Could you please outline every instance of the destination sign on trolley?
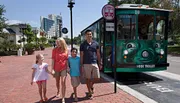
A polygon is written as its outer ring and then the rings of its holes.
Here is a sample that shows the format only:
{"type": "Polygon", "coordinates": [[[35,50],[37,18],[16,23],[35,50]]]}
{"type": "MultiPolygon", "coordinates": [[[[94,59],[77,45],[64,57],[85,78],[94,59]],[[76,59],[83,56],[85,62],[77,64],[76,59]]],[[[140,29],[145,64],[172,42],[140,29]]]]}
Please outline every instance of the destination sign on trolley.
{"type": "Polygon", "coordinates": [[[155,68],[155,65],[151,65],[145,64],[147,65],[138,65],[135,67],[140,68],[155,68]]]}

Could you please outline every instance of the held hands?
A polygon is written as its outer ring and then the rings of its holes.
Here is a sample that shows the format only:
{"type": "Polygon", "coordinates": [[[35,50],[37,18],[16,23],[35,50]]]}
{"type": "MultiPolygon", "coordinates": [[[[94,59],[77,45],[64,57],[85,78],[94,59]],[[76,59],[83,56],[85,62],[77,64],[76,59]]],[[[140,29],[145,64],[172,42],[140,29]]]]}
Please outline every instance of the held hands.
{"type": "Polygon", "coordinates": [[[54,78],[55,71],[52,69],[50,73],[54,78]]]}
{"type": "Polygon", "coordinates": [[[50,73],[53,77],[54,74],[51,72],[50,73]]]}
{"type": "Polygon", "coordinates": [[[55,73],[55,71],[53,70],[51,70],[51,74],[54,75],[55,73]]]}

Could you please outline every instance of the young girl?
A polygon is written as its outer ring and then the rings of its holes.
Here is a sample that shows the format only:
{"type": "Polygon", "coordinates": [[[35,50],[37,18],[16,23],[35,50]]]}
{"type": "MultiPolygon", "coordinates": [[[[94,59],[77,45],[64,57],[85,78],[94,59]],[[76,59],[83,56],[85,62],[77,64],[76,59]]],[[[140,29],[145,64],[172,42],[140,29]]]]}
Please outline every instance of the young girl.
{"type": "Polygon", "coordinates": [[[48,100],[48,98],[46,96],[46,81],[48,78],[48,73],[52,74],[51,73],[48,69],[48,64],[43,62],[44,58],[42,54],[37,54],[36,57],[36,64],[33,65],[32,70],[33,68],[32,77],[31,84],[32,86],[33,82],[36,82],[38,86],[39,90],[40,99],[40,103],[44,103],[43,102],[48,100]],[[42,95],[42,93],[43,94],[43,98],[42,95]],[[43,99],[44,96],[44,101],[43,99]],[[42,92],[43,90],[43,93],[42,92]]]}

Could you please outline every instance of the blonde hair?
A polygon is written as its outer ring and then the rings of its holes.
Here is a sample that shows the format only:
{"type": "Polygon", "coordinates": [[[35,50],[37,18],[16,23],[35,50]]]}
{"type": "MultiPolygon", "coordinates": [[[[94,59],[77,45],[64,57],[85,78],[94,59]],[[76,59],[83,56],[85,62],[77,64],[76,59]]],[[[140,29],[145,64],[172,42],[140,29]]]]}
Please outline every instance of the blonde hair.
{"type": "Polygon", "coordinates": [[[61,45],[61,49],[64,51],[62,52],[67,52],[67,45],[65,40],[63,40],[65,39],[61,37],[57,39],[58,43],[59,41],[61,45]]]}
{"type": "Polygon", "coordinates": [[[36,57],[36,64],[37,64],[39,59],[44,56],[41,54],[37,54],[36,57]]]}

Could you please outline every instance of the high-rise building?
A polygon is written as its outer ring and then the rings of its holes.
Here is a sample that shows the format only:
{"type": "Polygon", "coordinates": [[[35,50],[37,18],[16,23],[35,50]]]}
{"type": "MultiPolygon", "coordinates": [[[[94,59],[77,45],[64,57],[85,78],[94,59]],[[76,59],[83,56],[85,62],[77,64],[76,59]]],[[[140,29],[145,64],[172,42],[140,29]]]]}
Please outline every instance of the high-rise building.
{"type": "Polygon", "coordinates": [[[48,38],[50,38],[54,36],[59,37],[63,36],[62,35],[61,31],[62,25],[62,17],[59,15],[50,14],[49,13],[48,18],[45,18],[41,16],[41,30],[44,30],[46,33],[48,38]]]}
{"type": "Polygon", "coordinates": [[[57,16],[56,19],[57,23],[56,21],[57,25],[57,31],[56,31],[60,38],[61,36],[62,38],[62,31],[61,33],[62,25],[62,17],[61,16],[57,16]]]}

